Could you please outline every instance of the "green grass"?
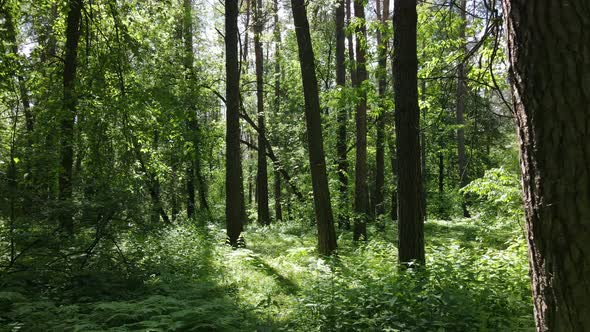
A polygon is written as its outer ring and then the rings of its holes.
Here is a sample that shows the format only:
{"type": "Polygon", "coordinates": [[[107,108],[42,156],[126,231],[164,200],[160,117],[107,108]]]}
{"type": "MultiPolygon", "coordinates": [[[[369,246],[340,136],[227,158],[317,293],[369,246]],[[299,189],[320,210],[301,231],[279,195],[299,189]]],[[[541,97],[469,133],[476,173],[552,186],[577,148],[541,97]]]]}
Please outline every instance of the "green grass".
{"type": "Polygon", "coordinates": [[[63,284],[31,287],[17,282],[18,275],[3,276],[6,291],[0,292],[0,329],[11,331],[335,331],[532,331],[533,324],[525,246],[516,226],[489,227],[476,220],[428,221],[426,225],[427,253],[427,270],[399,272],[396,264],[395,227],[390,223],[382,233],[370,226],[370,242],[356,244],[347,231],[339,235],[339,256],[331,258],[318,258],[315,248],[315,236],[308,225],[287,222],[264,228],[252,226],[244,233],[246,248],[233,249],[224,245],[224,230],[213,226],[199,232],[195,226],[180,226],[154,238],[131,239],[122,245],[127,261],[132,262],[133,268],[113,267],[114,271],[128,271],[124,273],[109,273],[104,262],[63,284]]]}

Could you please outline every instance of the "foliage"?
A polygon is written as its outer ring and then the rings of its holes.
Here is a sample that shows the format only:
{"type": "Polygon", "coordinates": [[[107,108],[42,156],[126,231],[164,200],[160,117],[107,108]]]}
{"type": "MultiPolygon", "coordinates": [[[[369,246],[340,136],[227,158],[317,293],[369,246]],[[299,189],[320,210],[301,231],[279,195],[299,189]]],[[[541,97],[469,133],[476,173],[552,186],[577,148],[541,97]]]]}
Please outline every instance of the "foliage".
{"type": "Polygon", "coordinates": [[[522,199],[520,187],[520,181],[516,174],[503,168],[494,168],[486,171],[483,177],[475,180],[461,190],[466,195],[472,196],[476,198],[477,208],[482,213],[484,218],[492,220],[496,219],[498,220],[521,221],[524,217],[522,205],[522,199]]]}

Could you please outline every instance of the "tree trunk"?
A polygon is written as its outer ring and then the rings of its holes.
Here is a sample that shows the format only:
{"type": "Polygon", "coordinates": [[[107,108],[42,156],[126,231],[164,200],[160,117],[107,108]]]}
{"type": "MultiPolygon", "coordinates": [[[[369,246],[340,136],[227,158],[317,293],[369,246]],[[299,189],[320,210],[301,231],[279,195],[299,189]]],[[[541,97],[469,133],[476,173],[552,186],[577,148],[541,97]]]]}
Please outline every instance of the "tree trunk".
{"type": "Polygon", "coordinates": [[[227,0],[225,3],[225,43],[226,57],[225,61],[226,69],[226,169],[226,206],[225,210],[227,234],[229,241],[232,246],[237,246],[239,236],[242,230],[243,204],[243,190],[241,165],[240,136],[240,127],[239,123],[240,113],[239,72],[238,43],[238,0],[227,0]]]}
{"type": "MultiPolygon", "coordinates": [[[[389,135],[387,139],[389,147],[390,155],[390,163],[392,171],[392,183],[397,183],[397,168],[396,152],[394,139],[389,135]]],[[[392,188],[391,193],[391,210],[390,214],[391,216],[391,220],[394,221],[398,220],[397,207],[397,184],[396,187],[392,188]]]]}
{"type": "Polygon", "coordinates": [[[296,32],[305,99],[305,111],[311,175],[314,199],[314,208],[318,233],[318,250],[320,254],[329,255],[337,248],[333,219],[323,143],[318,86],[315,70],[315,61],[306,9],[304,0],[291,0],[295,28],[296,32]]]}
{"type": "MultiPolygon", "coordinates": [[[[188,218],[194,218],[195,208],[195,187],[194,183],[195,173],[195,159],[198,158],[195,150],[196,148],[197,140],[195,137],[197,134],[197,127],[195,111],[190,105],[191,101],[187,100],[186,105],[188,113],[187,116],[188,141],[193,143],[192,150],[189,154],[189,159],[187,163],[186,172],[187,200],[187,214],[188,218]]],[[[184,56],[183,58],[185,74],[185,79],[190,80],[192,77],[191,73],[193,66],[192,33],[192,0],[183,0],[183,28],[184,56]]]]}
{"type": "Polygon", "coordinates": [[[256,77],[257,113],[258,127],[260,132],[258,136],[257,167],[257,183],[256,187],[257,191],[257,200],[258,222],[261,225],[270,225],[270,219],[268,193],[268,175],[267,171],[266,146],[262,137],[260,137],[266,135],[264,107],[263,54],[261,36],[263,28],[262,9],[262,0],[253,0],[254,22],[254,39],[255,57],[256,77]]]}
{"type": "MultiPolygon", "coordinates": [[[[422,193],[422,212],[425,221],[427,218],[427,195],[426,191],[427,187],[427,176],[426,153],[426,137],[424,128],[420,128],[421,155],[421,173],[423,190],[422,193]]],[[[423,80],[421,86],[421,99],[424,104],[425,100],[426,92],[426,82],[427,81],[423,80]]],[[[425,105],[422,109],[422,118],[425,122],[427,109],[425,105]]]]}
{"type": "MultiPolygon", "coordinates": [[[[337,116],[338,125],[336,146],[337,150],[337,170],[339,182],[339,209],[338,224],[340,228],[349,227],[348,214],[348,180],[347,141],[347,119],[348,117],[346,105],[340,101],[337,116]]],[[[344,25],[345,21],[345,0],[338,0],[335,14],[336,24],[336,84],[343,89],[346,86],[345,39],[344,25]]]]}
{"type": "Polygon", "coordinates": [[[424,221],[422,211],[422,186],[420,158],[419,124],[420,112],[418,104],[417,77],[418,62],[417,57],[417,19],[416,0],[395,0],[394,5],[394,70],[394,82],[396,113],[395,122],[397,150],[398,174],[398,238],[399,262],[403,264],[412,261],[423,263],[425,259],[424,248],[424,221]]]}
{"type": "Polygon", "coordinates": [[[519,0],[503,0],[506,26],[515,116],[519,135],[523,190],[533,294],[534,313],[538,331],[590,331],[590,243],[589,239],[590,223],[590,135],[590,92],[587,85],[590,80],[590,28],[588,20],[590,9],[587,0],[553,1],[534,2],[519,0]]]}
{"type": "Polygon", "coordinates": [[[357,86],[356,125],[356,150],[355,173],[355,193],[354,210],[355,214],[353,232],[353,239],[356,241],[362,238],[367,240],[366,223],[368,216],[368,196],[367,173],[367,108],[366,91],[362,85],[367,78],[365,54],[366,44],[366,30],[364,8],[364,4],[363,0],[354,0],[355,17],[363,22],[357,26],[355,33],[356,68],[357,70],[357,86]]]}
{"type": "MultiPolygon", "coordinates": [[[[461,58],[458,67],[458,78],[456,96],[456,122],[458,127],[457,132],[458,165],[458,169],[460,182],[460,189],[469,184],[467,168],[467,161],[465,147],[465,140],[464,127],[465,123],[464,119],[465,105],[467,96],[466,59],[461,58]]],[[[467,54],[466,33],[466,0],[460,0],[459,6],[461,23],[459,30],[459,37],[463,44],[461,52],[463,55],[467,54]]],[[[464,217],[468,218],[470,215],[464,200],[462,200],[462,208],[464,217]]]]}
{"type": "MultiPolygon", "coordinates": [[[[349,64],[351,80],[351,84],[353,87],[357,85],[357,79],[355,65],[355,58],[353,40],[353,35],[349,33],[347,36],[349,64]]],[[[347,21],[346,25],[350,27],[351,21],[352,12],[351,5],[351,1],[355,0],[346,0],[346,21],[347,21]]]]}
{"type": "MultiPolygon", "coordinates": [[[[381,29],[377,29],[378,65],[378,89],[380,104],[380,111],[376,120],[376,128],[377,132],[376,143],[375,195],[374,199],[375,203],[375,215],[379,216],[385,213],[384,198],[385,143],[385,135],[386,103],[385,103],[387,83],[387,68],[388,40],[382,37],[381,29]]],[[[389,0],[376,0],[377,8],[377,14],[381,25],[387,26],[389,22],[389,0]]]]}
{"type": "Polygon", "coordinates": [[[72,190],[73,149],[74,145],[74,128],[76,115],[77,99],[75,88],[77,69],[77,61],[78,45],[80,38],[80,26],[82,5],[82,0],[68,0],[68,11],[66,27],[66,32],[65,55],[63,77],[63,108],[60,125],[61,131],[60,145],[61,165],[58,184],[59,188],[58,195],[60,203],[62,204],[60,216],[60,225],[66,232],[71,234],[74,232],[73,225],[72,190]]]}
{"type": "MultiPolygon", "coordinates": [[[[281,70],[280,65],[280,58],[281,36],[279,21],[279,15],[278,0],[273,0],[274,20],[274,28],[275,52],[274,56],[275,60],[274,72],[275,76],[274,97],[274,109],[275,117],[279,116],[280,110],[280,74],[281,70]]],[[[281,166],[275,163],[274,164],[275,169],[274,174],[274,187],[275,209],[275,221],[283,220],[281,198],[281,185],[280,172],[277,168],[281,166]]]]}

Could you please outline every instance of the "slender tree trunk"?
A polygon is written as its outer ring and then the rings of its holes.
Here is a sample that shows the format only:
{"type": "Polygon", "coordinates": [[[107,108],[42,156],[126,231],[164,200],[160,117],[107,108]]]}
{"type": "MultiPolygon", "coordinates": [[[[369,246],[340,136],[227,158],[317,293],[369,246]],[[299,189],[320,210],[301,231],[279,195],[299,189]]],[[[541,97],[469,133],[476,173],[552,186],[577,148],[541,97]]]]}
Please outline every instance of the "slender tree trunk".
{"type": "MultiPolygon", "coordinates": [[[[349,66],[350,70],[351,84],[353,87],[357,85],[357,76],[355,64],[355,58],[353,40],[353,36],[350,32],[348,35],[347,33],[348,50],[349,66]]],[[[352,21],[351,19],[352,13],[351,1],[355,0],[346,0],[346,25],[349,27],[352,21]]]]}
{"type": "Polygon", "coordinates": [[[315,61],[306,9],[304,0],[291,0],[295,28],[296,32],[303,84],[305,101],[305,110],[310,164],[314,201],[314,208],[318,233],[318,250],[320,254],[329,255],[337,248],[333,219],[326,167],[321,122],[321,114],[317,79],[315,71],[315,61]]]}
{"type": "MultiPolygon", "coordinates": [[[[375,195],[375,215],[379,216],[385,213],[384,197],[385,147],[385,135],[386,103],[385,103],[387,83],[387,69],[388,41],[382,37],[381,29],[377,29],[378,65],[378,89],[380,104],[380,111],[376,120],[376,128],[377,132],[376,143],[375,195]]],[[[376,0],[378,17],[381,25],[386,26],[389,24],[389,0],[376,0]]]]}
{"type": "Polygon", "coordinates": [[[589,25],[590,9],[586,0],[554,1],[541,1],[503,0],[506,29],[508,36],[508,53],[516,122],[518,127],[526,224],[536,326],[539,332],[590,331],[590,167],[590,93],[587,86],[590,81],[590,33],[589,25]]]}
{"type": "Polygon", "coordinates": [[[238,37],[238,0],[227,0],[225,3],[225,27],[226,101],[226,204],[226,222],[227,234],[229,241],[232,246],[237,246],[238,240],[242,230],[243,204],[243,190],[241,165],[240,136],[240,126],[239,124],[240,112],[238,37]]]}
{"type": "Polygon", "coordinates": [[[242,47],[241,71],[241,72],[245,74],[248,70],[248,64],[249,44],[249,40],[248,35],[249,37],[248,29],[250,25],[251,9],[251,2],[255,2],[257,0],[244,0],[246,7],[245,11],[246,17],[245,26],[246,28],[244,32],[244,41],[242,47]]]}
{"type": "MultiPolygon", "coordinates": [[[[275,78],[274,85],[274,107],[275,119],[280,113],[280,99],[281,95],[280,90],[280,72],[281,74],[280,59],[281,35],[279,20],[279,13],[278,0],[273,0],[274,18],[274,28],[275,50],[274,58],[275,62],[274,69],[275,78]]],[[[275,168],[274,173],[274,187],[275,209],[275,220],[279,221],[283,219],[282,210],[282,203],[280,171],[277,169],[281,166],[277,163],[273,163],[275,168]]]]}
{"type": "MultiPolygon", "coordinates": [[[[465,138],[464,127],[465,123],[464,118],[465,107],[467,95],[467,84],[465,59],[461,58],[458,67],[458,76],[456,98],[456,122],[458,126],[457,133],[458,164],[458,168],[460,183],[460,187],[462,188],[469,183],[465,145],[465,138]]],[[[467,0],[460,0],[459,6],[461,23],[459,30],[459,37],[463,43],[462,50],[462,54],[467,54],[466,33],[466,4],[467,0]]],[[[464,200],[462,200],[462,208],[464,217],[468,218],[470,215],[464,200]]]]}
{"type": "MultiPolygon", "coordinates": [[[[347,141],[347,107],[342,101],[339,105],[337,116],[338,126],[336,147],[337,149],[337,168],[339,183],[339,211],[338,222],[340,229],[349,225],[347,212],[348,208],[348,180],[347,141]]],[[[345,0],[338,0],[335,14],[336,24],[336,84],[343,89],[346,85],[346,54],[344,25],[345,23],[345,0]]]]}
{"type": "MultiPolygon", "coordinates": [[[[423,191],[422,192],[422,212],[425,221],[427,218],[427,191],[426,193],[427,185],[427,177],[426,154],[426,137],[424,128],[420,128],[421,155],[421,171],[423,191]]],[[[423,103],[425,102],[426,90],[426,82],[427,81],[423,80],[421,86],[421,99],[423,103]]],[[[426,118],[427,109],[425,105],[422,109],[422,118],[424,122],[426,118]]]]}
{"type": "Polygon", "coordinates": [[[363,0],[354,0],[355,17],[363,22],[357,28],[355,32],[355,42],[357,78],[357,95],[358,99],[356,109],[356,150],[355,173],[355,193],[354,210],[355,214],[353,232],[353,239],[356,241],[362,238],[367,240],[366,223],[368,216],[368,196],[367,173],[367,143],[366,139],[367,131],[367,95],[362,83],[367,79],[365,54],[366,44],[366,30],[364,8],[364,4],[363,0]]]}
{"type": "MultiPolygon", "coordinates": [[[[194,183],[195,175],[195,158],[199,158],[195,152],[197,140],[194,135],[197,135],[197,125],[195,117],[195,112],[191,104],[192,100],[187,100],[185,105],[188,113],[187,116],[188,142],[194,143],[189,154],[189,159],[187,163],[186,172],[187,204],[187,214],[188,218],[194,218],[195,210],[195,187],[194,183]]],[[[192,41],[192,0],[183,0],[183,30],[184,54],[183,58],[185,74],[185,79],[188,80],[192,79],[193,58],[192,41]]]]}
{"type": "Polygon", "coordinates": [[[77,61],[78,45],[80,38],[80,30],[81,12],[83,4],[82,0],[68,0],[68,12],[66,24],[66,32],[65,55],[63,78],[63,108],[60,127],[61,131],[60,145],[61,165],[58,184],[59,188],[58,194],[59,200],[62,205],[62,211],[60,214],[60,225],[66,232],[71,234],[74,232],[73,221],[72,194],[72,180],[74,137],[74,127],[77,110],[77,97],[75,88],[77,69],[77,61]]]}
{"type": "Polygon", "coordinates": [[[257,200],[258,222],[261,225],[270,225],[270,218],[268,194],[268,180],[266,150],[264,140],[261,136],[266,135],[264,107],[264,83],[263,78],[264,74],[263,61],[263,53],[261,37],[263,28],[262,9],[262,0],[253,0],[254,20],[254,39],[255,57],[256,77],[257,113],[258,127],[260,132],[258,136],[257,171],[257,183],[256,187],[257,191],[257,200]]]}
{"type": "Polygon", "coordinates": [[[421,264],[425,261],[424,245],[424,217],[422,211],[422,186],[420,158],[419,122],[420,112],[418,104],[417,75],[418,64],[417,55],[417,17],[416,0],[395,0],[394,5],[394,79],[396,114],[395,121],[397,145],[398,177],[398,238],[399,262],[403,264],[414,260],[421,264]]]}

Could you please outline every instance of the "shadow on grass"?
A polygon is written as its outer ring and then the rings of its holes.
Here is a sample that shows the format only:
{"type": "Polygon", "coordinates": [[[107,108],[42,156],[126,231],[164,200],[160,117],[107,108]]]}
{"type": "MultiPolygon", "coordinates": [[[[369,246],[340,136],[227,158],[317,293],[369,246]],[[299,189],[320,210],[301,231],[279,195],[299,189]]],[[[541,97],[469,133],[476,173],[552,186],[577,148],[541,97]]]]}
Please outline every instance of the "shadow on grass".
{"type": "MultiPolygon", "coordinates": [[[[223,271],[214,262],[220,260],[215,239],[205,231],[180,227],[172,230],[163,237],[135,243],[136,249],[130,244],[125,252],[127,263],[132,262],[135,266],[131,274],[117,264],[105,265],[98,253],[97,259],[84,270],[76,273],[76,278],[34,289],[21,288],[12,292],[6,288],[0,291],[0,325],[12,330],[35,331],[224,331],[255,330],[264,324],[253,309],[237,302],[235,295],[236,290],[221,283],[223,271]]],[[[108,256],[108,251],[103,255],[108,256]]]]}
{"type": "Polygon", "coordinates": [[[451,240],[459,241],[463,246],[473,248],[471,247],[482,246],[494,248],[500,250],[506,249],[508,245],[507,242],[515,237],[515,232],[509,227],[503,227],[491,229],[480,222],[479,223],[467,221],[432,221],[425,223],[425,236],[427,241],[435,245],[446,245],[451,240]]]}
{"type": "Polygon", "coordinates": [[[292,295],[296,294],[299,290],[299,286],[294,282],[290,279],[281,274],[281,273],[267,263],[257,255],[252,254],[248,256],[250,259],[246,261],[253,267],[259,271],[276,280],[277,284],[283,289],[285,293],[292,295]]]}

